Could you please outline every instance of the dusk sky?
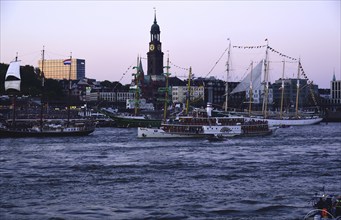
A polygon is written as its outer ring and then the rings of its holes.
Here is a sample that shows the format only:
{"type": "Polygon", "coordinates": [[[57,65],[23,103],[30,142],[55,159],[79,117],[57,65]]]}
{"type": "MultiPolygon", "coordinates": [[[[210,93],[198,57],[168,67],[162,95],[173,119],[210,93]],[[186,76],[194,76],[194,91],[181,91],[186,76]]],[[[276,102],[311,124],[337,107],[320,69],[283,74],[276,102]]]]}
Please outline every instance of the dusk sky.
{"type": "MultiPolygon", "coordinates": [[[[222,55],[228,47],[230,38],[232,46],[259,46],[266,45],[268,39],[269,46],[282,54],[269,52],[271,80],[278,79],[282,73],[281,61],[286,57],[300,58],[306,76],[321,88],[329,88],[334,70],[337,80],[341,79],[340,66],[340,12],[341,8],[339,0],[333,1],[7,1],[1,0],[0,63],[8,63],[14,59],[17,51],[23,66],[27,64],[37,66],[43,46],[45,46],[45,59],[67,59],[72,51],[73,58],[86,59],[86,77],[101,80],[119,81],[122,77],[121,84],[130,83],[134,70],[128,68],[136,64],[137,55],[146,58],[150,39],[150,29],[154,19],[154,6],[161,33],[162,49],[164,53],[164,66],[168,53],[172,63],[170,71],[173,76],[184,77],[188,72],[184,69],[191,66],[196,77],[213,76],[226,81],[226,67],[227,53],[222,55]]],[[[231,68],[230,81],[239,81],[244,76],[250,62],[257,62],[265,57],[265,47],[258,49],[249,49],[231,48],[231,68]]],[[[285,77],[291,77],[297,73],[297,63],[287,63],[285,77]]],[[[146,74],[147,62],[143,58],[143,66],[146,74]]]]}

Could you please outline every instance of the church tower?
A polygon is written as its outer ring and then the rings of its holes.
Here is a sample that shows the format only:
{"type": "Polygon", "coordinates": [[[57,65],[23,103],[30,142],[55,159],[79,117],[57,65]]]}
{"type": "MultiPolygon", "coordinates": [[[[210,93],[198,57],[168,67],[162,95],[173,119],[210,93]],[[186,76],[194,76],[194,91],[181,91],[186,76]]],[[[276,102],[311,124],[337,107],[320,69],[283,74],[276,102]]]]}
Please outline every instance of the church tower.
{"type": "Polygon", "coordinates": [[[150,36],[149,51],[147,54],[147,60],[148,66],[147,75],[151,77],[152,81],[160,81],[165,79],[164,75],[163,74],[163,54],[160,39],[160,28],[158,24],[157,23],[156,16],[156,12],[154,12],[154,22],[152,26],[151,27],[150,36]]]}

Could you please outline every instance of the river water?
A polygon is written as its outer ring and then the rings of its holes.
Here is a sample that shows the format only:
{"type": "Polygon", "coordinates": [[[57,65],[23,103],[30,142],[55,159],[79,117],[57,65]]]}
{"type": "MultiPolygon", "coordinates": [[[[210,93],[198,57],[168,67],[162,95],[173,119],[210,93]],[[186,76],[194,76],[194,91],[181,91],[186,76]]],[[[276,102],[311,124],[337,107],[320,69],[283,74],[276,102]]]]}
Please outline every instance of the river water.
{"type": "Polygon", "coordinates": [[[137,129],[99,128],[88,137],[0,139],[0,219],[302,219],[311,209],[311,198],[323,188],[329,193],[341,194],[341,123],[322,124],[312,126],[280,128],[274,135],[263,137],[237,138],[221,141],[213,141],[202,139],[177,139],[161,140],[137,139],[137,129]]]}

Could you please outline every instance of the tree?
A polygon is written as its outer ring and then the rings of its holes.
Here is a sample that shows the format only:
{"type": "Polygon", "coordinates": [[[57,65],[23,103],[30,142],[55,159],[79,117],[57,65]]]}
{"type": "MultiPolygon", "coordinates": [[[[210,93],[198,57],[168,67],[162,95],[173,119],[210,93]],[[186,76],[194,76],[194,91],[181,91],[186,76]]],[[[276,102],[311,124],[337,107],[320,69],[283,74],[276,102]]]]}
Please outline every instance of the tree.
{"type": "Polygon", "coordinates": [[[105,89],[110,89],[110,91],[113,87],[112,83],[110,81],[106,80],[104,81],[103,81],[99,84],[105,89]]]}
{"type": "MultiPolygon", "coordinates": [[[[21,83],[21,90],[20,94],[24,95],[28,95],[32,97],[37,97],[42,95],[42,86],[40,70],[36,69],[32,66],[27,65],[20,67],[21,83]]],[[[61,83],[59,81],[52,79],[45,79],[45,87],[44,92],[45,97],[49,100],[63,100],[66,96],[63,91],[61,83]]],[[[9,66],[8,64],[0,64],[0,95],[7,94],[4,88],[4,85],[6,73],[9,66]]]]}

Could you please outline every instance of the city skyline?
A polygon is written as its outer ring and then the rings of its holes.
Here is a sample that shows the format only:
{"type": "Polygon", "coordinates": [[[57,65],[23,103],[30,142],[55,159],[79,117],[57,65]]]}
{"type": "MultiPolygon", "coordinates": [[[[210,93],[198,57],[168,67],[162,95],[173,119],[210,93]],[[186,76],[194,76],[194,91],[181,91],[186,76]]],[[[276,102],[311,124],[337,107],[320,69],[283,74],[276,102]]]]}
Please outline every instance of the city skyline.
{"type": "Polygon", "coordinates": [[[254,1],[188,1],[180,2],[164,1],[60,1],[53,2],[35,1],[1,1],[1,48],[0,63],[8,63],[13,60],[18,52],[23,65],[38,66],[38,61],[41,57],[42,46],[46,48],[46,59],[67,59],[72,51],[73,58],[86,59],[86,77],[101,80],[120,81],[124,84],[131,82],[133,70],[128,68],[136,65],[136,56],[142,56],[144,69],[146,73],[147,64],[146,60],[150,38],[150,28],[154,20],[154,9],[161,32],[161,40],[166,63],[168,53],[172,64],[171,75],[180,77],[188,75],[187,69],[191,66],[196,77],[214,76],[220,79],[226,80],[226,66],[227,54],[226,50],[231,41],[231,67],[229,81],[241,81],[250,62],[265,58],[265,47],[255,48],[267,44],[275,50],[269,53],[269,58],[274,61],[269,66],[277,74],[270,80],[274,80],[281,76],[281,60],[286,59],[286,77],[295,76],[296,66],[293,60],[300,57],[306,76],[321,88],[329,88],[334,72],[338,81],[341,77],[340,68],[340,1],[276,1],[272,2],[254,1]]]}

